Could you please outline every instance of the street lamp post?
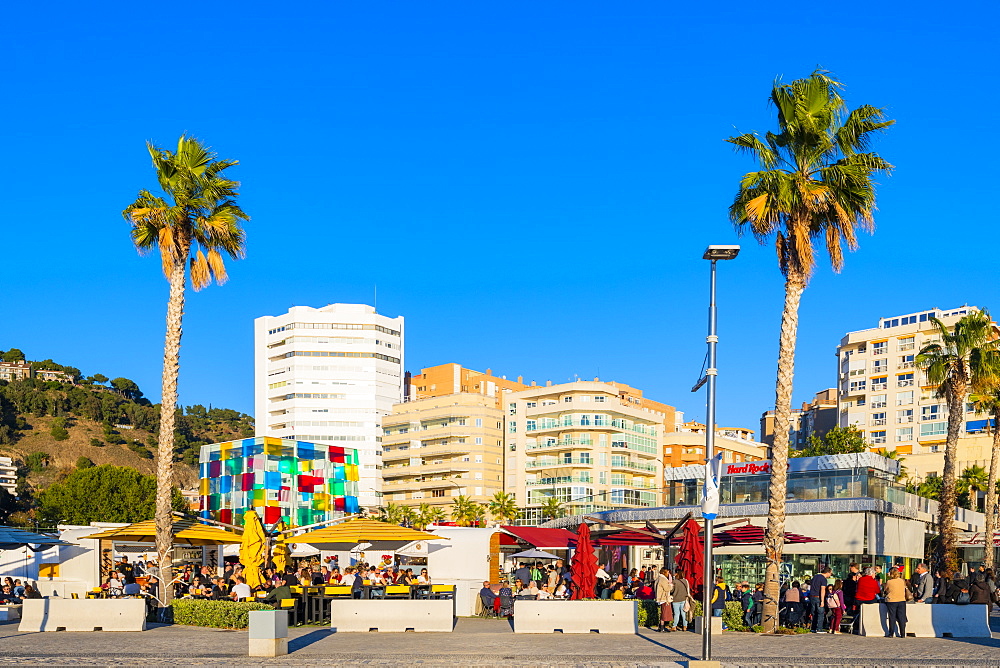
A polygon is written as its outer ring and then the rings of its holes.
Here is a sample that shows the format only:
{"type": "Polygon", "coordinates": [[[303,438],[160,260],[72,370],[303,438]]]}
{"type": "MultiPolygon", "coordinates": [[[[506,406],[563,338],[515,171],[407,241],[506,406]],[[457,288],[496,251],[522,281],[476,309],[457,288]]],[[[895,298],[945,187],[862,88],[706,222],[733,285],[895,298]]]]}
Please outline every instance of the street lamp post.
{"type": "MultiPolygon", "coordinates": [[[[706,476],[705,480],[706,502],[709,491],[710,477],[713,473],[712,464],[715,455],[714,446],[716,422],[717,335],[716,284],[716,265],[718,261],[734,259],[740,251],[739,245],[709,245],[702,258],[710,261],[710,295],[707,342],[708,349],[707,366],[704,379],[707,383],[706,435],[705,442],[706,476]]],[[[702,661],[711,661],[711,594],[714,590],[713,545],[714,511],[709,518],[703,506],[704,524],[703,614],[702,627],[702,661]]],[[[718,490],[714,488],[715,498],[716,507],[718,490]]]]}

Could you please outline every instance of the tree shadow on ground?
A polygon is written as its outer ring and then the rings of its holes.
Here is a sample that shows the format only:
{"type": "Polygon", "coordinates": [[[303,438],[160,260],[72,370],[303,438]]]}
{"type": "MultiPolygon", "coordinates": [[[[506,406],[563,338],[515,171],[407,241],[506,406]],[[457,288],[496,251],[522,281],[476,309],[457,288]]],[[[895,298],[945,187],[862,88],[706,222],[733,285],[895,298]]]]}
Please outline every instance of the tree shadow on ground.
{"type": "Polygon", "coordinates": [[[289,653],[300,650],[324,639],[332,635],[332,628],[324,627],[289,640],[288,645],[288,649],[289,653]]]}

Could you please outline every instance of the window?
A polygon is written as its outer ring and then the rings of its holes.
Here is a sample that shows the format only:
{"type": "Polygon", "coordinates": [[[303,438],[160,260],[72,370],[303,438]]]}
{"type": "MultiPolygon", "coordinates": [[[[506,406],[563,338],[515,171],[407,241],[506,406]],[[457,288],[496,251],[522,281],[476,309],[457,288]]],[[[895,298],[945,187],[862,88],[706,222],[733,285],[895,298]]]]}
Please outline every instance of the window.
{"type": "Polygon", "coordinates": [[[529,432],[537,430],[537,420],[527,420],[525,429],[529,432]]]}
{"type": "Polygon", "coordinates": [[[904,409],[896,411],[896,422],[902,424],[909,423],[913,423],[913,409],[904,409]]]}
{"type": "Polygon", "coordinates": [[[445,496],[445,491],[447,490],[441,489],[435,489],[430,491],[433,498],[440,498],[445,496]]]}
{"type": "Polygon", "coordinates": [[[915,337],[911,336],[907,337],[898,339],[898,350],[901,351],[913,350],[915,346],[915,337]]]}
{"type": "Polygon", "coordinates": [[[850,381],[850,393],[864,392],[866,389],[866,380],[858,380],[856,381],[850,381]]]}
{"type": "Polygon", "coordinates": [[[920,437],[943,436],[947,433],[947,421],[942,421],[940,422],[924,423],[920,425],[920,437]]]}
{"type": "Polygon", "coordinates": [[[907,427],[903,428],[896,428],[896,442],[902,442],[909,441],[913,440],[913,427],[907,427]]]}
{"type": "Polygon", "coordinates": [[[579,398],[581,402],[588,402],[592,401],[590,396],[583,395],[585,396],[580,396],[579,398]]]}
{"type": "MultiPolygon", "coordinates": [[[[460,426],[465,426],[466,424],[466,419],[464,418],[459,418],[456,423],[460,426]]],[[[476,425],[479,426],[481,425],[476,425]]]]}
{"type": "Polygon", "coordinates": [[[475,444],[477,445],[481,445],[483,444],[483,440],[482,437],[476,437],[475,440],[475,444]]]}
{"type": "Polygon", "coordinates": [[[573,399],[572,396],[566,396],[568,397],[564,397],[563,401],[566,403],[568,403],[572,402],[573,399]]]}
{"type": "Polygon", "coordinates": [[[876,395],[872,396],[871,400],[870,407],[874,409],[883,408],[886,406],[886,399],[887,395],[881,394],[883,395],[876,395]]]}
{"type": "Polygon", "coordinates": [[[465,457],[463,457],[462,460],[464,462],[470,462],[471,460],[471,458],[467,456],[465,457]]]}
{"type": "Polygon", "coordinates": [[[481,427],[483,426],[483,422],[481,418],[477,418],[475,421],[475,426],[477,427],[481,427]]]}
{"type": "Polygon", "coordinates": [[[886,413],[881,412],[871,414],[871,424],[874,426],[881,426],[886,424],[886,413]]]}
{"type": "Polygon", "coordinates": [[[884,359],[874,360],[873,365],[872,372],[877,374],[878,373],[885,373],[888,367],[888,360],[884,359]]]}
{"type": "Polygon", "coordinates": [[[477,455],[475,458],[475,462],[478,463],[483,463],[483,456],[481,455],[477,455]]]}
{"type": "Polygon", "coordinates": [[[872,443],[877,444],[882,444],[886,443],[886,431],[882,430],[883,431],[872,431],[870,434],[870,439],[872,443]]]}
{"type": "Polygon", "coordinates": [[[882,341],[878,342],[872,342],[872,349],[873,355],[882,355],[886,354],[887,350],[887,341],[882,341]]]}
{"type": "Polygon", "coordinates": [[[942,418],[944,413],[942,405],[934,405],[930,406],[925,406],[921,407],[921,421],[934,421],[942,418]]]}
{"type": "Polygon", "coordinates": [[[913,386],[914,382],[914,373],[907,373],[905,374],[897,374],[896,378],[896,382],[898,387],[902,387],[913,386]]]}
{"type": "Polygon", "coordinates": [[[517,429],[516,428],[516,422],[511,420],[508,424],[508,432],[511,433],[516,433],[517,429]]]}
{"type": "Polygon", "coordinates": [[[593,399],[596,402],[604,402],[606,401],[606,397],[604,396],[594,396],[593,399]]]}
{"type": "Polygon", "coordinates": [[[509,414],[512,415],[516,415],[516,403],[510,403],[509,406],[509,414]]]}
{"type": "Polygon", "coordinates": [[[872,391],[884,390],[887,389],[887,376],[876,378],[871,378],[872,383],[871,388],[872,391]]]}
{"type": "Polygon", "coordinates": [[[899,369],[907,369],[914,368],[915,356],[912,354],[900,356],[899,361],[899,369]]]}
{"type": "Polygon", "coordinates": [[[537,406],[537,402],[527,402],[526,405],[527,408],[536,408],[537,406]]]}

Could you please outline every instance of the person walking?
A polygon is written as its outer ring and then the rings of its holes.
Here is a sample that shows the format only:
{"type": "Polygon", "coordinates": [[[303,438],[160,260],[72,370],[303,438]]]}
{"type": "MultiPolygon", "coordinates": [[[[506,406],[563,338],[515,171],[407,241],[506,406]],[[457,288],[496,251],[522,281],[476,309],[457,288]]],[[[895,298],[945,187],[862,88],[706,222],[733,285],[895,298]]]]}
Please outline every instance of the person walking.
{"type": "Polygon", "coordinates": [[[845,598],[843,591],[843,580],[837,579],[828,592],[826,599],[826,604],[831,614],[830,634],[840,633],[840,627],[843,616],[847,608],[845,598]]]}
{"type": "Polygon", "coordinates": [[[884,637],[891,637],[896,636],[902,638],[906,637],[905,627],[907,622],[906,609],[906,581],[900,575],[899,571],[893,567],[888,573],[887,580],[883,588],[888,619],[888,629],[884,637]]]}
{"type": "Polygon", "coordinates": [[[828,566],[823,568],[821,572],[815,574],[811,580],[809,596],[810,600],[810,605],[813,617],[812,624],[812,633],[820,633],[824,631],[826,626],[826,606],[825,604],[828,591],[830,585],[829,578],[832,573],[832,569],[828,566]]]}
{"type": "Polygon", "coordinates": [[[688,600],[690,596],[690,585],[686,578],[683,570],[677,569],[674,574],[674,585],[671,593],[672,597],[672,610],[674,621],[674,626],[676,630],[686,630],[688,620],[685,608],[688,604],[688,600]]]}
{"type": "Polygon", "coordinates": [[[659,607],[659,623],[657,631],[662,632],[672,631],[673,616],[672,611],[672,600],[673,582],[668,568],[664,568],[658,575],[655,585],[655,598],[656,602],[659,607]]]}

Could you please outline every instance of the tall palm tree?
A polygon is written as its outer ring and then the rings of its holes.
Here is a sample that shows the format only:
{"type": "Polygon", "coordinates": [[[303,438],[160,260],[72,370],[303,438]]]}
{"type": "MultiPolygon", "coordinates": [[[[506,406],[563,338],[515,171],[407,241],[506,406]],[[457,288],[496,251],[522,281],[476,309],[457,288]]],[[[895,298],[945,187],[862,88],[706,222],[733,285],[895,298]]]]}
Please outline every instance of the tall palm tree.
{"type": "MultiPolygon", "coordinates": [[[[156,470],[157,484],[155,511],[156,541],[161,581],[168,584],[172,579],[171,489],[180,347],[186,287],[189,274],[194,289],[198,291],[214,282],[221,285],[227,278],[223,254],[237,260],[245,255],[245,234],[241,223],[250,219],[237,204],[239,183],[228,178],[224,171],[239,163],[233,160],[219,160],[213,151],[194,138],[181,136],[174,152],[147,143],[161,193],[140,190],[136,200],[121,212],[131,226],[131,239],[141,255],[158,250],[169,285],[156,470]]],[[[171,602],[173,587],[164,588],[165,602],[171,602]]]]}
{"type": "Polygon", "coordinates": [[[515,520],[518,514],[518,509],[513,495],[507,493],[502,491],[497,491],[490,500],[487,505],[490,515],[499,522],[505,521],[509,524],[515,520]]]}
{"type": "Polygon", "coordinates": [[[407,519],[407,506],[390,502],[378,509],[378,520],[389,524],[400,525],[407,519]]]}
{"type": "Polygon", "coordinates": [[[764,545],[767,562],[763,615],[765,631],[772,632],[778,624],[779,570],[783,549],[788,446],[799,302],[816,265],[815,243],[822,239],[835,272],[843,266],[843,243],[852,251],[857,248],[857,229],[873,230],[875,203],[875,174],[888,171],[893,167],[876,153],[868,152],[873,136],[893,124],[879,108],[865,105],[848,112],[839,91],[841,84],[819,69],[809,77],[786,84],[776,80],[769,99],[778,111],[778,133],[749,133],[727,139],[738,151],[751,154],[763,169],[745,174],[728,213],[740,234],[748,229],[763,245],[774,238],[780,270],[786,282],[778,355],[775,410],[775,434],[772,456],[768,522],[764,545]]]}
{"type": "Polygon", "coordinates": [[[1000,343],[996,338],[996,328],[987,311],[973,311],[957,321],[951,330],[938,318],[932,318],[939,339],[924,346],[916,357],[916,363],[925,370],[928,384],[936,386],[938,395],[946,400],[948,408],[948,423],[938,518],[940,534],[939,555],[945,569],[955,572],[957,565],[956,535],[954,520],[956,501],[956,469],[957,447],[965,419],[965,404],[970,393],[987,388],[997,377],[997,359],[1000,343]]]}
{"type": "Polygon", "coordinates": [[[995,384],[985,392],[975,395],[973,399],[977,412],[984,413],[990,416],[993,422],[991,429],[992,435],[992,445],[990,465],[987,483],[985,506],[984,566],[990,569],[994,568],[994,537],[997,527],[997,487],[998,465],[1000,457],[1000,384],[995,384]]]}

